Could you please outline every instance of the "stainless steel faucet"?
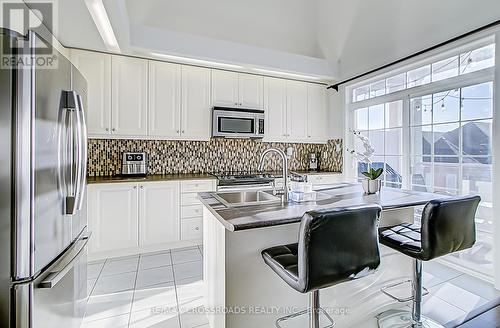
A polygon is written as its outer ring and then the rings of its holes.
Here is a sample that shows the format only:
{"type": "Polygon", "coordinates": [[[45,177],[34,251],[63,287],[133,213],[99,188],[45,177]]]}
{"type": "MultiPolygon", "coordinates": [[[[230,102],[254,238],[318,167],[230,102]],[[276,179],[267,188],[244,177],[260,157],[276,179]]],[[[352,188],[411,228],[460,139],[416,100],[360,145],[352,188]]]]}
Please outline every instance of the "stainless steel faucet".
{"type": "Polygon", "coordinates": [[[288,160],[286,155],[282,150],[274,148],[268,148],[261,154],[260,161],[258,168],[258,170],[262,172],[264,169],[264,162],[266,155],[272,152],[274,152],[281,156],[282,160],[282,175],[284,180],[284,184],[283,191],[279,191],[281,192],[276,191],[276,194],[282,196],[282,202],[287,202],[288,200],[288,160]]]}

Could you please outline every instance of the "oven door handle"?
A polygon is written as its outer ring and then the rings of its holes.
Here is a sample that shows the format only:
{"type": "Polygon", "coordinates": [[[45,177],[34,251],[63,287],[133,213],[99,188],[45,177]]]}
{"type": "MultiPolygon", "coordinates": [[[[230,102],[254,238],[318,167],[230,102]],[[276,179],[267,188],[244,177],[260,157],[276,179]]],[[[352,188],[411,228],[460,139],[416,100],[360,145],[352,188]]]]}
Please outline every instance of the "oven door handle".
{"type": "Polygon", "coordinates": [[[73,267],[75,262],[85,253],[85,248],[87,244],[90,237],[90,233],[85,236],[80,238],[67,252],[68,254],[71,253],[75,254],[67,263],[66,265],[59,270],[50,272],[38,285],[37,288],[44,289],[50,289],[56,286],[73,267]]]}

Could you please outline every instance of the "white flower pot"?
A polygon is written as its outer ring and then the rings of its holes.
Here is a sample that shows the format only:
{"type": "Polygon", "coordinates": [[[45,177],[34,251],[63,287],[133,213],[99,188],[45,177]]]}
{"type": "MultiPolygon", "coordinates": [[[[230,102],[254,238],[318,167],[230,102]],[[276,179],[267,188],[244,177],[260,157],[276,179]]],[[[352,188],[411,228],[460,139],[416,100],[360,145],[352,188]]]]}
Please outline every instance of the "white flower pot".
{"type": "Polygon", "coordinates": [[[365,194],[373,194],[380,191],[381,187],[381,180],[378,179],[374,180],[368,179],[364,179],[362,182],[362,186],[365,194]]]}

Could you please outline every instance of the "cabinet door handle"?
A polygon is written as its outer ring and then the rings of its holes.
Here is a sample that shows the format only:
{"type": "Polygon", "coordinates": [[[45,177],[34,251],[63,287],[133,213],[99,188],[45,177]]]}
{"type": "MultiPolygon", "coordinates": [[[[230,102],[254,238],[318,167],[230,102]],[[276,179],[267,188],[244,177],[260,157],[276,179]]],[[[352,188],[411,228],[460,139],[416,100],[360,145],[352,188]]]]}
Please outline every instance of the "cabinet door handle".
{"type": "Polygon", "coordinates": [[[177,130],[176,133],[179,134],[180,132],[180,130],[177,130]]]}
{"type": "Polygon", "coordinates": [[[113,128],[112,127],[112,131],[115,131],[117,129],[113,128]]]}
{"type": "Polygon", "coordinates": [[[140,189],[143,190],[144,188],[144,186],[140,186],[140,189]]]}
{"type": "Polygon", "coordinates": [[[195,231],[196,229],[197,231],[201,229],[199,227],[195,227],[195,231]]]}
{"type": "Polygon", "coordinates": [[[242,106],[242,103],[239,103],[240,106],[242,106]]]}
{"type": "Polygon", "coordinates": [[[137,186],[133,186],[133,189],[137,189],[137,186]]]}
{"type": "Polygon", "coordinates": [[[109,131],[109,128],[105,128],[105,131],[109,131]]]}
{"type": "Polygon", "coordinates": [[[238,103],[237,102],[234,103],[237,107],[238,103]]]}
{"type": "Polygon", "coordinates": [[[184,134],[185,132],[185,130],[182,130],[181,133],[184,134]]]}

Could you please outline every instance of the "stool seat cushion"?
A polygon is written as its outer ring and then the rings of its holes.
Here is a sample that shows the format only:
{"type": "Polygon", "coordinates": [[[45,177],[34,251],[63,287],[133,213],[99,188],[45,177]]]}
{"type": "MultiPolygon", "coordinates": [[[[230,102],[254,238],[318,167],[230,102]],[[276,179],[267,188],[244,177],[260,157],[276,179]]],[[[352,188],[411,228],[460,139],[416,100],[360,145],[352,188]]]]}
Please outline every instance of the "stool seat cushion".
{"type": "Polygon", "coordinates": [[[379,234],[380,242],[385,245],[401,252],[413,258],[418,258],[422,251],[421,244],[421,230],[419,225],[407,223],[403,223],[398,225],[380,228],[379,229],[379,234]]]}
{"type": "Polygon", "coordinates": [[[285,282],[289,284],[292,288],[297,289],[299,288],[298,268],[298,243],[292,244],[272,247],[264,250],[262,253],[263,258],[265,263],[275,271],[285,282]]]}

